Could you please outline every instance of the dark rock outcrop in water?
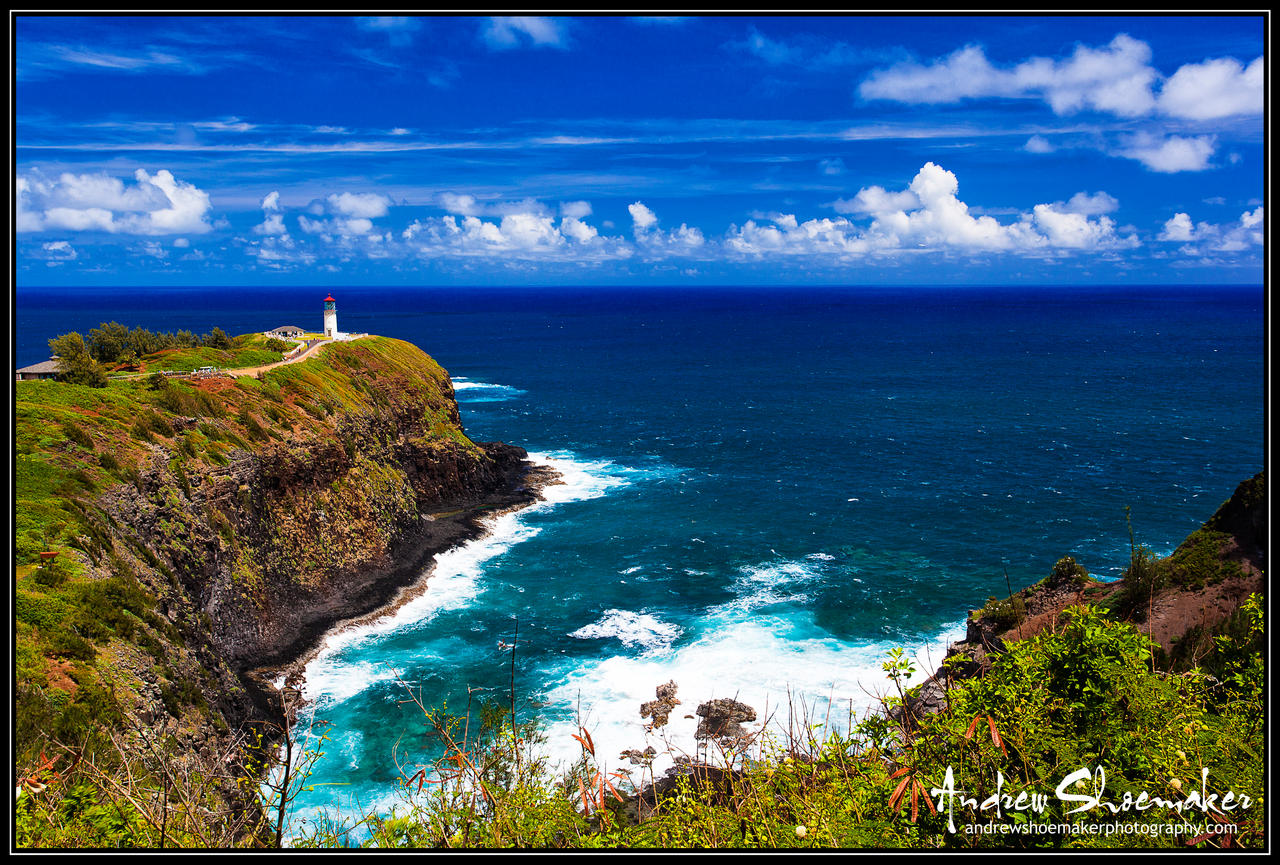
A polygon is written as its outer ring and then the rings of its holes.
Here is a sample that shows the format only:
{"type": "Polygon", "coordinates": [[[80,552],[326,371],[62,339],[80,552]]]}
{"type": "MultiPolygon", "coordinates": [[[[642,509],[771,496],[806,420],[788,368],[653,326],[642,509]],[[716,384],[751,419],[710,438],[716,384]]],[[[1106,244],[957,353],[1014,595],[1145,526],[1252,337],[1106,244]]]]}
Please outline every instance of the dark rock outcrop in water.
{"type": "MultiPolygon", "coordinates": [[[[675,757],[673,766],[627,797],[620,810],[624,818],[634,824],[649,818],[663,799],[678,794],[683,785],[715,799],[724,796],[735,780],[742,778],[742,769],[718,766],[680,754],[675,757]]],[[[740,722],[756,720],[757,716],[753,707],[730,698],[720,698],[701,703],[695,713],[700,719],[694,738],[701,743],[700,751],[709,740],[715,740],[725,747],[749,741],[750,735],[740,722]]],[[[641,718],[652,718],[649,729],[664,726],[675,706],[681,702],[676,699],[677,685],[673,680],[655,688],[655,700],[640,704],[641,718]]],[[[651,767],[658,751],[651,745],[642,750],[630,749],[621,752],[620,757],[636,766],[651,767]]]]}
{"type": "Polygon", "coordinates": [[[700,704],[695,714],[702,719],[695,732],[695,740],[714,740],[729,741],[742,738],[747,732],[740,722],[756,720],[756,711],[750,706],[729,698],[720,698],[700,704]]]}
{"type": "Polygon", "coordinates": [[[665,726],[669,719],[670,714],[680,702],[675,696],[678,687],[673,680],[665,684],[657,686],[655,690],[655,700],[646,702],[641,705],[640,714],[642,718],[651,718],[649,729],[665,726]]]}

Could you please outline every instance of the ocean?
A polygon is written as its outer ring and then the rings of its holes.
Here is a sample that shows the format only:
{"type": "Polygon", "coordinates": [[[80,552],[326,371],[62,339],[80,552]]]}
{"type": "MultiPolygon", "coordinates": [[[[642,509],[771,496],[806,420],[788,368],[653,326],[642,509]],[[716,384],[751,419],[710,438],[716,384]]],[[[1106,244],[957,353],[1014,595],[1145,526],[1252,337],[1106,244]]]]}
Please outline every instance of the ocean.
{"type": "Polygon", "coordinates": [[[472,439],[517,443],[563,475],[540,504],[494,520],[486,537],[439,556],[425,593],[386,618],[333,634],[305,669],[309,716],[329,738],[293,816],[297,827],[335,807],[389,810],[399,796],[400,763],[411,773],[436,753],[406,684],[430,707],[461,711],[470,698],[508,702],[512,679],[509,645],[518,627],[514,679],[519,717],[539,719],[551,760],[568,762],[580,752],[570,735],[585,725],[610,768],[623,748],[692,750],[698,703],[731,696],[786,723],[790,706],[804,706],[816,723],[842,727],[888,686],[880,666],[893,646],[911,650],[922,676],[936,667],[948,643],[963,636],[966,612],[993,596],[1039,581],[1066,554],[1103,579],[1117,579],[1129,559],[1128,506],[1136,541],[1166,555],[1265,461],[1264,290],[1258,287],[1018,287],[995,288],[507,288],[28,289],[16,294],[16,360],[20,366],[45,359],[48,338],[110,320],[157,329],[251,331],[289,324],[317,328],[325,293],[336,296],[340,328],[411,340],[452,374],[465,426],[472,439]],[[677,682],[680,700],[664,741],[645,734],[638,708],[668,679],[677,682]]]}

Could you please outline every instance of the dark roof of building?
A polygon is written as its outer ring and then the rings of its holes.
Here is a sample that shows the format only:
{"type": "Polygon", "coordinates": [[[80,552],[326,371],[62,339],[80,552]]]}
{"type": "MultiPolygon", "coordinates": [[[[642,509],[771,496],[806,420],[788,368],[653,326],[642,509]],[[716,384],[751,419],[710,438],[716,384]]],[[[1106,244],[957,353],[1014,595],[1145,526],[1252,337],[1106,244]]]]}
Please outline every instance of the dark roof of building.
{"type": "Polygon", "coordinates": [[[273,329],[268,332],[277,332],[288,331],[305,332],[304,328],[292,325],[285,325],[273,329]]]}
{"type": "Polygon", "coordinates": [[[58,359],[51,359],[20,368],[15,371],[18,373],[57,373],[60,369],[58,359]]]}

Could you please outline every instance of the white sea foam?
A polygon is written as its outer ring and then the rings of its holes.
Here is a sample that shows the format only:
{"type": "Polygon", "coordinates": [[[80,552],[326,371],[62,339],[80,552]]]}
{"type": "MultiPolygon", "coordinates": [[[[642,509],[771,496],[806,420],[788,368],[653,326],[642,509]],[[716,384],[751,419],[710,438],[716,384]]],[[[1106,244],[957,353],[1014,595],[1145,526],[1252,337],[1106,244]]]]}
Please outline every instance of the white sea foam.
{"type": "Polygon", "coordinates": [[[810,599],[802,588],[822,579],[820,565],[788,560],[782,560],[739,567],[733,588],[736,598],[710,610],[710,615],[743,615],[762,608],[785,603],[802,603],[810,599]]]}
{"type": "MultiPolygon", "coordinates": [[[[846,642],[826,636],[805,617],[746,616],[733,612],[719,614],[702,635],[687,644],[634,656],[622,654],[567,670],[561,683],[549,690],[543,699],[561,719],[548,725],[548,757],[566,765],[579,756],[579,746],[571,737],[580,719],[595,739],[598,757],[612,768],[626,767],[618,757],[620,750],[653,744],[660,752],[671,751],[654,762],[659,774],[671,765],[672,754],[696,754],[696,708],[702,702],[727,696],[754,707],[758,721],[745,727],[757,731],[768,719],[771,732],[782,738],[789,727],[799,731],[811,722],[846,730],[851,713],[856,722],[891,687],[881,666],[888,650],[899,644],[887,642],[846,642]],[[647,736],[638,710],[641,703],[654,699],[654,688],[672,679],[677,683],[681,702],[667,726],[647,736]],[[583,715],[579,720],[568,717],[579,707],[583,715]],[[792,718],[791,712],[806,714],[807,718],[792,718]]],[[[949,643],[963,636],[964,624],[957,624],[922,642],[915,652],[917,671],[911,682],[922,682],[939,665],[949,643]]]]}
{"type": "MultiPolygon", "coordinates": [[[[367,643],[394,632],[421,626],[445,611],[468,607],[484,590],[484,565],[522,541],[534,537],[540,530],[526,523],[526,516],[572,502],[598,498],[649,473],[602,461],[581,461],[568,452],[530,453],[531,462],[555,470],[560,480],[544,488],[541,499],[527,508],[488,519],[484,535],[435,556],[426,591],[388,614],[368,622],[342,627],[330,633],[303,670],[302,694],[310,702],[310,715],[327,710],[382,682],[394,681],[400,673],[391,667],[354,659],[367,643]]],[[[335,813],[347,794],[336,794],[332,803],[298,807],[289,817],[294,836],[335,813]]],[[[356,812],[388,814],[405,801],[403,791],[373,795],[373,800],[357,803],[356,812]]],[[[319,747],[316,730],[298,730],[307,747],[319,747]]],[[[342,750],[349,762],[357,759],[357,741],[342,750]]],[[[651,633],[660,635],[663,625],[658,622],[651,633]]]]}
{"type": "Polygon", "coordinates": [[[487,519],[484,535],[435,556],[426,590],[388,614],[371,621],[342,627],[328,634],[321,648],[304,666],[302,692],[305,699],[321,708],[340,703],[381,682],[394,680],[399,673],[389,666],[349,660],[364,643],[387,634],[420,626],[444,612],[469,607],[484,590],[483,578],[486,564],[519,543],[537,535],[540,529],[525,522],[528,515],[571,502],[593,499],[605,495],[610,489],[628,484],[629,470],[606,461],[582,461],[565,452],[529,454],[531,462],[555,470],[560,480],[544,488],[541,500],[527,508],[487,519]]]}
{"type": "Polygon", "coordinates": [[[496,402],[510,400],[525,395],[526,391],[512,386],[472,380],[462,377],[452,379],[453,388],[458,398],[468,402],[496,402]]]}
{"type": "Polygon", "coordinates": [[[573,631],[570,636],[581,639],[616,638],[626,647],[638,646],[650,651],[669,648],[682,632],[677,625],[664,622],[649,614],[617,609],[607,609],[598,621],[573,631]]]}
{"type": "MultiPolygon", "coordinates": [[[[780,604],[796,605],[808,599],[799,589],[830,577],[822,572],[835,557],[819,553],[800,560],[781,559],[739,567],[733,586],[737,599],[708,609],[697,636],[688,642],[655,648],[636,657],[629,653],[587,663],[565,671],[563,680],[544,697],[562,719],[550,725],[547,748],[553,760],[570,761],[578,757],[578,746],[569,734],[576,731],[576,721],[565,718],[571,707],[581,707],[584,722],[597,744],[597,754],[616,768],[620,750],[653,744],[660,752],[695,754],[696,707],[702,702],[727,696],[756,708],[758,721],[747,729],[758,730],[768,721],[772,733],[780,737],[815,722],[846,730],[850,717],[857,721],[892,687],[882,667],[888,651],[902,643],[879,640],[848,641],[835,638],[815,624],[812,612],[791,606],[771,612],[766,608],[780,604]],[[654,699],[654,688],[670,680],[676,681],[683,704],[674,712],[668,725],[647,737],[638,711],[641,703],[654,699]],[[797,711],[808,718],[792,718],[797,711]]],[[[964,623],[958,623],[912,647],[916,671],[911,681],[918,684],[937,669],[950,643],[964,636],[964,623]]],[[[671,763],[672,753],[654,762],[659,774],[671,763]]]]}

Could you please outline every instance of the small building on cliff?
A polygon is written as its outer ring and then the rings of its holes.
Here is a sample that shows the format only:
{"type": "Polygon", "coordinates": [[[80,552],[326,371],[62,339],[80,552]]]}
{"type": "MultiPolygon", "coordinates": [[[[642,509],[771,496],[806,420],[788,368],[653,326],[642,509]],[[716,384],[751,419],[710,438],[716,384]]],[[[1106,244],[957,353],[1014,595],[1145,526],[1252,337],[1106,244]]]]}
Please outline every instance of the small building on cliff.
{"type": "Polygon", "coordinates": [[[59,357],[55,355],[46,361],[16,369],[15,373],[17,381],[54,379],[60,371],[59,362],[59,357]]]}

